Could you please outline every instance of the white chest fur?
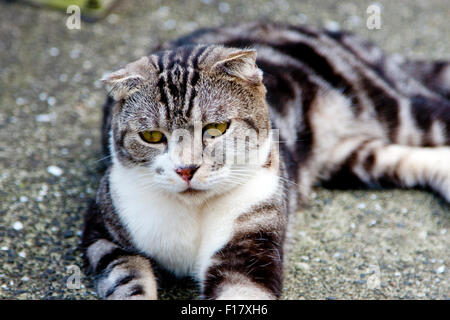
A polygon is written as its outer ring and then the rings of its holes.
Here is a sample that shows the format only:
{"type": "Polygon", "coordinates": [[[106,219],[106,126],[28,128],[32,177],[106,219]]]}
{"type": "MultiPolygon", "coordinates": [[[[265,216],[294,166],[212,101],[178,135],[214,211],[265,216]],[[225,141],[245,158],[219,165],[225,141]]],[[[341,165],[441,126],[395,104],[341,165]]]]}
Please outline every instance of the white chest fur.
{"type": "Polygon", "coordinates": [[[277,189],[278,177],[274,172],[267,169],[262,169],[251,178],[245,185],[241,185],[231,192],[216,198],[205,206],[187,206],[182,202],[177,202],[175,198],[152,192],[148,189],[142,188],[136,183],[141,172],[120,165],[116,162],[111,170],[110,185],[113,202],[123,223],[128,230],[137,248],[151,256],[169,270],[178,275],[192,275],[200,281],[214,253],[225,245],[232,235],[234,222],[239,215],[246,212],[251,206],[269,197],[277,189]]]}
{"type": "Polygon", "coordinates": [[[267,169],[262,169],[244,185],[239,186],[234,190],[209,202],[207,206],[187,206],[184,202],[179,202],[174,198],[143,188],[136,183],[142,173],[135,169],[126,168],[115,162],[110,175],[110,187],[114,205],[117,210],[121,220],[128,230],[137,248],[143,252],[151,256],[169,270],[180,276],[185,275],[191,275],[200,280],[214,253],[225,245],[232,235],[234,222],[239,215],[246,212],[253,205],[268,198],[277,189],[278,177],[274,172],[267,169]]]}

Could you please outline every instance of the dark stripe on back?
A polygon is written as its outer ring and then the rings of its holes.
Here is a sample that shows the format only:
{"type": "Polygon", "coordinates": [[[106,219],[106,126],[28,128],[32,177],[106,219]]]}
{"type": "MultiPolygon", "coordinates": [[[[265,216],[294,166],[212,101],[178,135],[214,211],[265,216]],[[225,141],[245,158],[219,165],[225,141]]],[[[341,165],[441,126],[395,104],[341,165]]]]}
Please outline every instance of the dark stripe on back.
{"type": "Polygon", "coordinates": [[[421,130],[426,133],[424,141],[426,146],[433,146],[434,144],[430,135],[431,133],[431,127],[434,121],[439,120],[446,128],[446,132],[443,133],[446,135],[447,144],[450,139],[450,104],[444,99],[436,99],[425,97],[421,95],[417,95],[412,97],[411,98],[411,111],[416,123],[421,130]]]}
{"type": "Polygon", "coordinates": [[[373,104],[379,120],[386,125],[390,139],[393,141],[395,140],[397,130],[399,123],[399,101],[395,98],[391,96],[384,90],[372,81],[365,76],[362,80],[363,86],[368,96],[371,100],[373,104]]]}
{"type": "MultiPolygon", "coordinates": [[[[237,38],[225,42],[225,45],[243,48],[256,44],[260,44],[269,46],[297,60],[302,62],[314,71],[315,73],[337,89],[343,90],[345,94],[349,94],[349,99],[351,99],[352,105],[357,106],[359,105],[359,100],[356,95],[356,91],[352,83],[336,71],[331,62],[329,62],[327,58],[316,50],[313,45],[302,42],[271,43],[260,39],[247,39],[237,38]]],[[[293,29],[308,36],[316,37],[315,32],[307,32],[304,30],[296,30],[297,28],[293,29]]],[[[286,81],[281,80],[282,84],[286,86],[286,81]]],[[[283,79],[284,78],[279,76],[277,80],[283,79]]],[[[281,67],[278,64],[277,67],[281,67]]]]}
{"type": "Polygon", "coordinates": [[[262,69],[264,73],[263,82],[267,89],[266,99],[270,106],[281,114],[285,114],[287,112],[286,108],[287,102],[296,98],[295,92],[290,74],[292,70],[272,63],[266,60],[257,60],[258,67],[262,69]]]}
{"type": "Polygon", "coordinates": [[[319,92],[319,88],[316,86],[308,88],[308,91],[302,94],[303,116],[303,126],[299,125],[296,138],[296,149],[293,155],[296,163],[301,167],[305,163],[307,159],[310,155],[313,147],[314,139],[310,118],[312,103],[315,98],[319,92]]]}
{"type": "Polygon", "coordinates": [[[354,91],[352,83],[351,83],[341,75],[336,72],[332,64],[311,45],[300,42],[296,42],[294,43],[289,43],[274,45],[275,48],[284,53],[302,62],[312,69],[321,77],[328,82],[334,87],[338,89],[343,89],[347,94],[354,91]]]}

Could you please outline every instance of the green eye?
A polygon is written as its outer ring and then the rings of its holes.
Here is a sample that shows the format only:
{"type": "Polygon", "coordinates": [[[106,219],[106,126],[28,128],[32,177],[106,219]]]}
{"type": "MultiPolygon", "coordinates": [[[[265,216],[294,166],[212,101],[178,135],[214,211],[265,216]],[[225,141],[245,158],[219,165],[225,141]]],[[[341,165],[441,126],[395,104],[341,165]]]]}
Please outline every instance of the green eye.
{"type": "Polygon", "coordinates": [[[224,123],[213,123],[209,124],[204,127],[204,131],[211,137],[217,137],[222,135],[223,134],[224,134],[228,127],[228,123],[226,122],[222,122],[224,123]]]}
{"type": "Polygon", "coordinates": [[[163,141],[165,137],[163,133],[159,131],[144,131],[139,133],[140,137],[146,142],[151,143],[158,143],[163,142],[163,141]]]}

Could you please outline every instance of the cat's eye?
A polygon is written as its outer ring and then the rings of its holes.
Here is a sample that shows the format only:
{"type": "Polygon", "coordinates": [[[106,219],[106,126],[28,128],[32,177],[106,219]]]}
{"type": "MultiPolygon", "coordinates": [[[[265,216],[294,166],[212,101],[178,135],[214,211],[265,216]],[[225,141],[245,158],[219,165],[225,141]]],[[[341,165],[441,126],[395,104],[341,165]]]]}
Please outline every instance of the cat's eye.
{"type": "Polygon", "coordinates": [[[140,137],[146,142],[151,143],[160,143],[165,141],[165,136],[162,132],[158,131],[144,131],[139,133],[140,137]]]}
{"type": "Polygon", "coordinates": [[[205,131],[208,136],[214,138],[220,136],[224,134],[228,127],[228,123],[226,122],[223,122],[219,123],[211,123],[205,126],[203,130],[205,131]]]}

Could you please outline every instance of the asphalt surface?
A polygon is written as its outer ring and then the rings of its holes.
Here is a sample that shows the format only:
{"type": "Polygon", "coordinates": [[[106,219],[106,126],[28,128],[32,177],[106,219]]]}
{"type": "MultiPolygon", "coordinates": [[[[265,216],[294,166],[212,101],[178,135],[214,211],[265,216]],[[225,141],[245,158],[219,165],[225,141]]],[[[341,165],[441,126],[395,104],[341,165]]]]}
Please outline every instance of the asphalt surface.
{"type": "MultiPolygon", "coordinates": [[[[81,272],[79,282],[72,282],[82,264],[80,253],[76,248],[79,240],[82,213],[88,199],[94,197],[101,173],[100,122],[105,90],[99,80],[104,73],[114,70],[142,56],[160,39],[171,39],[201,27],[258,20],[284,21],[348,29],[371,39],[388,52],[397,52],[412,58],[450,59],[450,11],[447,0],[421,1],[381,1],[381,29],[371,30],[366,27],[368,1],[258,1],[144,1],[123,1],[108,18],[94,24],[82,22],[80,30],[68,30],[64,12],[33,8],[25,5],[0,3],[0,299],[96,299],[92,281],[81,272]]],[[[449,283],[450,251],[450,207],[440,198],[424,191],[387,190],[383,191],[333,191],[317,188],[310,205],[298,213],[286,261],[285,299],[446,299],[450,297],[449,283]]],[[[196,298],[195,284],[188,280],[180,280],[161,290],[160,298],[196,298]]]]}

